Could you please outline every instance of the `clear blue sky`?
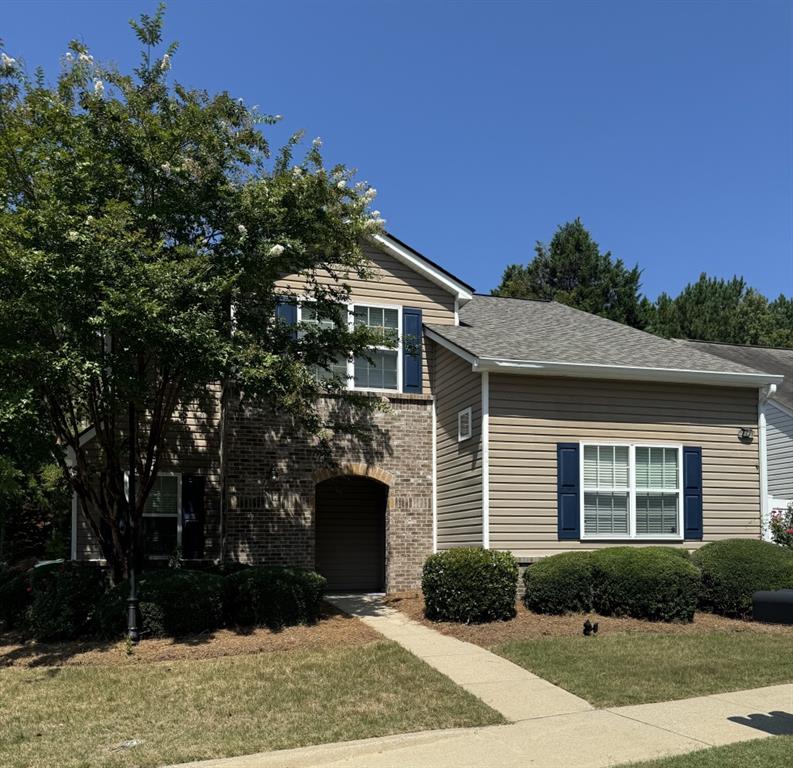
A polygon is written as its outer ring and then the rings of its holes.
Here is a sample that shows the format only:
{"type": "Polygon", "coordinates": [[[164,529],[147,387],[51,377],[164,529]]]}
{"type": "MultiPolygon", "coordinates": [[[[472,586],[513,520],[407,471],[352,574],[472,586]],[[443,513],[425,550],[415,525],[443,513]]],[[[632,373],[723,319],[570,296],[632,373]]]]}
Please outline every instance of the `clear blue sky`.
{"type": "MultiPolygon", "coordinates": [[[[644,289],[652,298],[663,289],[673,294],[703,271],[723,277],[740,274],[767,295],[793,294],[793,2],[782,0],[687,2],[443,2],[439,1],[197,2],[171,0],[165,37],[181,41],[172,74],[187,85],[226,90],[286,120],[271,136],[276,145],[297,127],[324,139],[326,158],[353,166],[381,192],[376,203],[395,234],[485,292],[496,285],[506,263],[529,260],[536,239],[549,240],[558,225],[579,215],[603,248],[644,269],[644,289]]],[[[154,11],[155,2],[4,1],[0,9],[0,33],[9,54],[54,74],[69,38],[83,38],[97,57],[128,67],[136,61],[137,47],[126,21],[141,11],[154,11]]]]}

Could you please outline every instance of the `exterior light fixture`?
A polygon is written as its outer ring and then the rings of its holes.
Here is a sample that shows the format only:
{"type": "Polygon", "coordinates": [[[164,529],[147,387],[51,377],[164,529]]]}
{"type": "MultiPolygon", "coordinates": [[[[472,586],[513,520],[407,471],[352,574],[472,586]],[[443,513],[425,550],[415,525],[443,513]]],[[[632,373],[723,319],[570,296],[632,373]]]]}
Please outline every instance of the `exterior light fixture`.
{"type": "Polygon", "coordinates": [[[751,442],[753,439],[754,432],[752,427],[740,427],[738,430],[738,435],[739,439],[743,442],[751,442]]]}

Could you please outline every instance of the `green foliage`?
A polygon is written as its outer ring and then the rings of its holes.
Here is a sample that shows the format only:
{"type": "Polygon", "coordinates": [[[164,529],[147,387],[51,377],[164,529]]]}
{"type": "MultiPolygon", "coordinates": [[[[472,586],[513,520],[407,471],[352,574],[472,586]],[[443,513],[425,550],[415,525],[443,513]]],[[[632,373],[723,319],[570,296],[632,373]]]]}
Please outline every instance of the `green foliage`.
{"type": "Polygon", "coordinates": [[[524,602],[529,609],[539,613],[552,614],[562,614],[570,612],[586,612],[592,610],[593,575],[591,554],[587,552],[568,552],[547,557],[527,567],[524,572],[523,577],[525,587],[524,602]]]}
{"type": "Polygon", "coordinates": [[[702,577],[701,607],[727,616],[744,617],[751,615],[753,594],[758,591],[793,588],[793,552],[769,542],[747,539],[729,539],[709,543],[696,551],[693,556],[694,563],[701,569],[702,577]]]}
{"type": "Polygon", "coordinates": [[[224,600],[227,621],[230,625],[247,626],[263,626],[275,629],[285,626],[314,623],[319,619],[322,599],[326,580],[317,573],[303,569],[280,567],[254,566],[238,570],[225,577],[224,600]]]}
{"type": "MultiPolygon", "coordinates": [[[[370,210],[375,192],[343,166],[324,167],[319,140],[303,151],[299,132],[273,157],[265,133],[280,117],[262,114],[223,91],[215,95],[183,86],[171,77],[177,46],[162,46],[163,10],[132,24],[142,45],[141,62],[131,75],[94,60],[84,42],[71,41],[53,86],[41,74],[30,80],[13,58],[4,58],[0,70],[0,359],[0,423],[27,407],[45,422],[45,432],[61,446],[54,455],[82,501],[99,512],[102,524],[92,529],[117,578],[124,571],[129,553],[118,526],[127,516],[123,477],[128,461],[120,430],[134,418],[139,480],[133,514],[139,521],[169,428],[182,404],[206,392],[208,383],[233,379],[250,404],[274,407],[296,429],[331,440],[334,432],[353,432],[361,422],[360,411],[377,406],[375,400],[346,393],[342,379],[316,375],[342,355],[365,351],[376,337],[365,328],[305,326],[298,334],[275,318],[280,276],[295,273],[306,279],[301,293],[325,316],[349,298],[348,280],[367,276],[369,266],[360,244],[383,226],[378,212],[370,210]],[[354,405],[348,416],[320,411],[318,396],[332,390],[354,405]],[[88,424],[96,428],[95,453],[80,444],[80,433],[88,424]],[[62,448],[76,452],[74,474],[67,471],[62,448]],[[341,281],[328,285],[320,277],[330,269],[341,281]]],[[[15,470],[4,462],[0,482],[15,470]]]]}
{"type": "Polygon", "coordinates": [[[27,619],[31,636],[38,640],[70,640],[81,636],[86,632],[94,610],[106,587],[106,575],[100,567],[90,563],[68,561],[40,566],[30,570],[29,575],[32,597],[27,619]]]}
{"type": "Polygon", "coordinates": [[[679,550],[660,547],[613,547],[596,551],[592,556],[593,578],[593,606],[596,611],[605,615],[627,616],[662,621],[692,621],[700,591],[700,572],[679,550]]]}
{"type": "MultiPolygon", "coordinates": [[[[183,569],[163,569],[144,573],[139,579],[138,586],[140,625],[144,637],[171,637],[197,633],[216,629],[223,624],[223,602],[224,580],[221,576],[206,572],[183,569]]],[[[129,583],[124,581],[111,589],[102,599],[98,608],[94,631],[103,637],[119,637],[126,627],[127,599],[129,595],[129,583]]]]}
{"type": "Polygon", "coordinates": [[[703,272],[696,283],[689,283],[675,299],[664,293],[659,296],[650,315],[647,330],[660,336],[737,344],[748,344],[787,347],[793,347],[793,299],[781,295],[772,302],[747,285],[744,279],[736,276],[728,280],[708,276],[703,272]]]}
{"type": "Polygon", "coordinates": [[[776,509],[772,510],[770,528],[771,536],[774,543],[787,548],[793,551],[793,502],[785,509],[776,509]]]}
{"type": "Polygon", "coordinates": [[[28,609],[32,599],[29,577],[27,573],[15,571],[9,569],[3,572],[3,577],[0,581],[0,627],[7,629],[19,629],[23,627],[28,609]]]}
{"type": "Polygon", "coordinates": [[[493,295],[529,299],[552,300],[638,328],[645,326],[645,311],[640,294],[641,271],[637,266],[629,270],[621,259],[614,260],[610,252],[601,253],[599,247],[578,218],[559,227],[548,246],[538,242],[535,247],[535,258],[526,266],[514,264],[507,267],[498,288],[493,291],[493,295]]]}
{"type": "Polygon", "coordinates": [[[474,623],[508,619],[514,617],[518,570],[517,562],[511,553],[475,548],[456,548],[432,554],[424,564],[422,582],[426,616],[432,620],[474,623]]]}

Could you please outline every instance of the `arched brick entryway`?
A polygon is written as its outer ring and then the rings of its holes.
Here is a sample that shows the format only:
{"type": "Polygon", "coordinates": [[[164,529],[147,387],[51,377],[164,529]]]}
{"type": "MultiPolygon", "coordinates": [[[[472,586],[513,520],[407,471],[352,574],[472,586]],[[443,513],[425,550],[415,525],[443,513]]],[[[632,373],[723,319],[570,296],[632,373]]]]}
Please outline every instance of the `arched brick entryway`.
{"type": "Polygon", "coordinates": [[[319,479],[315,488],[315,552],[316,568],[328,581],[328,591],[351,591],[378,592],[386,590],[386,519],[389,500],[389,484],[383,481],[386,477],[376,477],[374,472],[347,471],[319,479]]]}

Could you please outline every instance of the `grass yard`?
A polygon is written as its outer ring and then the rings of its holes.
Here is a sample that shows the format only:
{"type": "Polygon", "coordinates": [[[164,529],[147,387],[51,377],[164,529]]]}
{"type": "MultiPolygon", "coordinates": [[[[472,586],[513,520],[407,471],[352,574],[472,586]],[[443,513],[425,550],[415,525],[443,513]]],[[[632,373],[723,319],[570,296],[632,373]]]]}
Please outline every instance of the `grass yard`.
{"type": "Polygon", "coordinates": [[[580,696],[598,707],[629,705],[692,697],[726,691],[753,688],[793,681],[793,668],[786,660],[793,658],[793,633],[714,632],[693,634],[615,634],[593,637],[561,637],[513,641],[494,647],[494,651],[557,685],[580,696]]]}
{"type": "Polygon", "coordinates": [[[793,737],[785,736],[778,736],[770,738],[757,740],[699,751],[675,757],[621,766],[619,768],[789,768],[793,762],[793,737]]]}
{"type": "Polygon", "coordinates": [[[165,764],[426,729],[501,723],[501,716],[392,642],[371,642],[363,645],[289,650],[224,657],[131,664],[100,664],[28,667],[10,666],[0,670],[0,764],[5,768],[108,768],[161,766],[165,764]]]}

